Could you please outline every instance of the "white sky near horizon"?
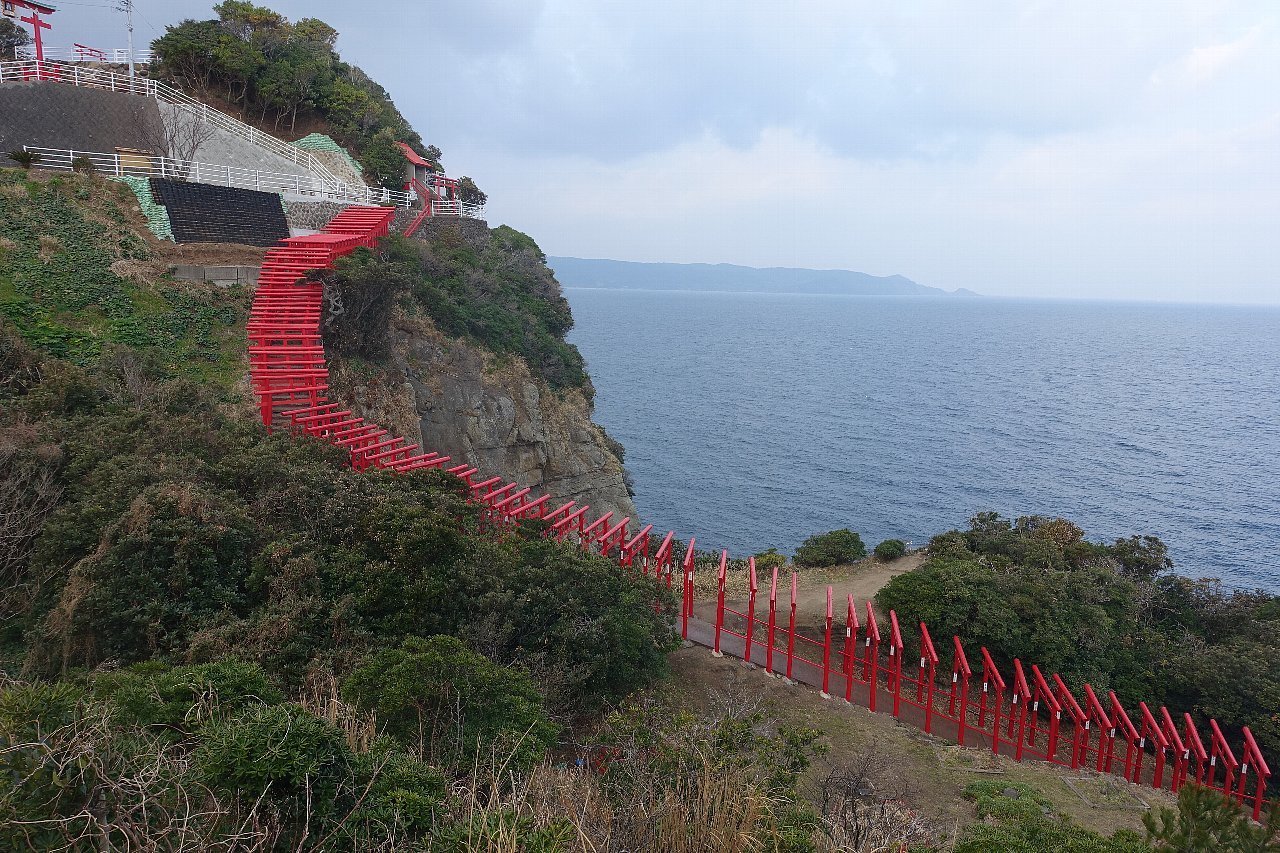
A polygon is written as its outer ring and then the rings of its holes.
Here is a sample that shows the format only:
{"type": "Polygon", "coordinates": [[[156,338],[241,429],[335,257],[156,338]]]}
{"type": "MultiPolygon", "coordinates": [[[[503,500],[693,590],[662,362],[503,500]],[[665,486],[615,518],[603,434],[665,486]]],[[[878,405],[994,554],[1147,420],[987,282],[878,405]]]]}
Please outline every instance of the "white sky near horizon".
{"type": "MultiPolygon", "coordinates": [[[[1280,2],[1213,0],[902,2],[715,0],[384,0],[380,3],[327,0],[274,0],[265,4],[292,18],[317,16],[339,30],[341,55],[382,83],[425,139],[441,148],[450,175],[470,174],[489,195],[488,218],[528,232],[548,254],[632,260],[854,269],[878,275],[901,274],[926,285],[1010,296],[1280,303],[1280,2]]],[[[123,18],[108,0],[54,0],[52,45],[124,46],[123,18]]],[[[212,18],[212,0],[135,0],[138,47],[184,18],[212,18]]]]}

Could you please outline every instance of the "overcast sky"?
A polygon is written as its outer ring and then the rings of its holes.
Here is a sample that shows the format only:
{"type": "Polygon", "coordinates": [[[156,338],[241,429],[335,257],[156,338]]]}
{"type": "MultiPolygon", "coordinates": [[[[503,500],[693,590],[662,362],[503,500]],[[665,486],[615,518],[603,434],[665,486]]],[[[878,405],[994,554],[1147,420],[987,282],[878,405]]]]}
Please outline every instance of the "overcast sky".
{"type": "MultiPolygon", "coordinates": [[[[470,174],[490,196],[489,219],[530,233],[548,254],[636,260],[839,268],[907,276],[924,284],[1004,295],[1197,300],[1280,303],[1280,2],[1222,0],[937,2],[608,0],[275,0],[267,4],[291,18],[318,16],[339,30],[342,56],[381,81],[422,136],[441,148],[450,175],[470,174]]],[[[104,7],[110,0],[52,0],[60,7],[49,43],[123,47],[123,17],[104,7]]],[[[136,0],[139,45],[184,17],[212,18],[210,0],[136,0]]]]}

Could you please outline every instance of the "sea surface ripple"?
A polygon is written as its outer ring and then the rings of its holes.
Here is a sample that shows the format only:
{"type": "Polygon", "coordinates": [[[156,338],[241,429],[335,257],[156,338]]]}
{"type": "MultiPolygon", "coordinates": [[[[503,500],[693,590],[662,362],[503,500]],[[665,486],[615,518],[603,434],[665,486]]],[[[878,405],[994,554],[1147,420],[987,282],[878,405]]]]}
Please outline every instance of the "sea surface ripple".
{"type": "Polygon", "coordinates": [[[703,546],[744,554],[775,546],[790,554],[810,534],[851,526],[871,545],[891,536],[919,544],[982,510],[1069,517],[1095,541],[1136,534],[1158,535],[1169,545],[1179,573],[1222,578],[1229,587],[1280,590],[1280,308],[911,297],[861,297],[569,289],[565,289],[577,322],[569,340],[582,350],[597,390],[596,418],[624,447],[644,519],[703,546]]]}

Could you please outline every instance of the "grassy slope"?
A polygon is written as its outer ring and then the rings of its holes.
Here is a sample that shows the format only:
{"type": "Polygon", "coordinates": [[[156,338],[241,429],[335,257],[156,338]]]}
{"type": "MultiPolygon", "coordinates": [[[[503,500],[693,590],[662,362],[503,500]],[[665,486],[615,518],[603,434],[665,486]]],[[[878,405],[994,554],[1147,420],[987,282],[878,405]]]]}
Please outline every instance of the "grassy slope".
{"type": "Polygon", "coordinates": [[[212,290],[187,286],[164,275],[163,247],[148,236],[135,209],[136,203],[126,187],[97,177],[0,169],[0,313],[18,328],[25,340],[44,353],[88,368],[115,346],[128,346],[156,357],[172,374],[224,387],[232,385],[243,369],[243,324],[250,295],[242,289],[212,290]]]}

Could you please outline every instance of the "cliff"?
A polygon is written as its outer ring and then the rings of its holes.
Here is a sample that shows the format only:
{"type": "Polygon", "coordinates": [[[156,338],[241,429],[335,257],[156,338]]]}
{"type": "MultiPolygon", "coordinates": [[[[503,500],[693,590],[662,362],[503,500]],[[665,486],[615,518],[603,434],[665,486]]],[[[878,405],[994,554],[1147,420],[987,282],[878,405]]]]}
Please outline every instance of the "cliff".
{"type": "Polygon", "coordinates": [[[638,516],[624,481],[623,467],[603,429],[592,422],[593,390],[575,348],[562,341],[571,321],[559,287],[534,241],[510,229],[490,229],[481,222],[439,220],[420,231],[421,240],[394,240],[382,258],[354,262],[330,285],[341,293],[344,317],[327,316],[326,332],[334,394],[352,404],[355,412],[399,432],[422,446],[551,496],[558,502],[572,500],[592,506],[592,515],[612,511],[616,519],[638,516]],[[367,297],[370,286],[396,298],[384,306],[372,305],[367,297]]]}

